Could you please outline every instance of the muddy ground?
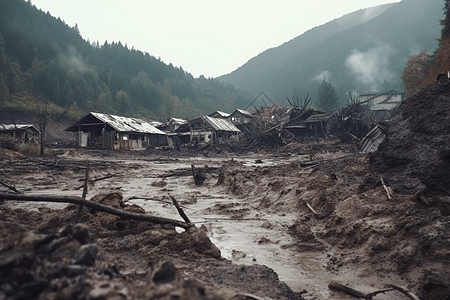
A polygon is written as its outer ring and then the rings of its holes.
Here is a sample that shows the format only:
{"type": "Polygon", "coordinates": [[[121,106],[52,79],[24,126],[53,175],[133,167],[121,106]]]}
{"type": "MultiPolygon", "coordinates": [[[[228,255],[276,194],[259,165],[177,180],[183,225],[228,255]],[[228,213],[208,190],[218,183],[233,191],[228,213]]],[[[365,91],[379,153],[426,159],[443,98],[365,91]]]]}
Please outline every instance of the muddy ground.
{"type": "MultiPolygon", "coordinates": [[[[394,284],[408,288],[423,300],[450,299],[450,145],[450,80],[444,80],[425,89],[403,102],[388,127],[385,141],[371,155],[358,153],[355,146],[329,140],[313,143],[291,144],[266,152],[241,154],[222,152],[95,151],[65,148],[51,149],[45,157],[26,155],[0,148],[0,181],[28,195],[81,196],[86,167],[90,170],[87,199],[133,213],[183,220],[170,199],[175,198],[194,226],[185,230],[169,225],[132,220],[85,208],[77,225],[73,225],[78,206],[61,203],[6,201],[0,205],[0,299],[342,299],[355,299],[349,295],[327,288],[330,281],[337,281],[368,294],[394,284]],[[191,164],[205,173],[203,185],[195,185],[191,164]]],[[[405,295],[396,290],[376,295],[374,299],[406,299],[405,295]]],[[[12,191],[2,185],[0,192],[12,191]]]]}
{"type": "MultiPolygon", "coordinates": [[[[2,181],[29,195],[81,196],[86,164],[91,171],[87,199],[132,212],[182,220],[168,195],[175,197],[195,226],[185,231],[173,226],[128,220],[85,208],[79,225],[71,225],[78,206],[56,203],[6,201],[0,207],[0,299],[284,299],[354,299],[344,293],[328,289],[328,282],[336,280],[367,293],[383,288],[392,283],[409,288],[423,299],[444,299],[441,295],[449,295],[447,269],[450,263],[450,246],[449,215],[444,208],[426,202],[427,195],[393,193],[393,199],[389,200],[384,188],[371,172],[368,155],[358,153],[353,145],[342,145],[337,140],[308,145],[310,151],[304,152],[305,145],[290,144],[272,153],[253,153],[242,155],[231,153],[192,155],[176,152],[134,151],[123,152],[55,149],[46,157],[32,157],[2,150],[0,177],[2,181]],[[196,187],[191,170],[192,164],[198,167],[207,166],[205,183],[196,187]]],[[[406,299],[403,294],[394,291],[377,295],[374,299],[406,299]]]]}

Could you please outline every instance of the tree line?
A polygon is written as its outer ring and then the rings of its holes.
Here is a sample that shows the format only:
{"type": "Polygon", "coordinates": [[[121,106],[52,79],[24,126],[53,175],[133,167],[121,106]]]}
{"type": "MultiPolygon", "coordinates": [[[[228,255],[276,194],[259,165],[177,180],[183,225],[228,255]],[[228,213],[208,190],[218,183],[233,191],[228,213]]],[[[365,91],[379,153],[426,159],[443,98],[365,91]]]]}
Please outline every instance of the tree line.
{"type": "Polygon", "coordinates": [[[190,119],[216,110],[231,111],[250,102],[249,95],[236,89],[231,84],[224,84],[214,79],[202,76],[195,78],[183,69],[166,63],[150,54],[127,46],[119,42],[91,42],[82,38],[77,25],[70,27],[63,21],[39,10],[30,1],[18,0],[1,0],[0,5],[0,105],[6,101],[12,101],[17,95],[24,94],[43,98],[64,108],[75,107],[82,112],[94,111],[164,121],[171,117],[190,119]]]}

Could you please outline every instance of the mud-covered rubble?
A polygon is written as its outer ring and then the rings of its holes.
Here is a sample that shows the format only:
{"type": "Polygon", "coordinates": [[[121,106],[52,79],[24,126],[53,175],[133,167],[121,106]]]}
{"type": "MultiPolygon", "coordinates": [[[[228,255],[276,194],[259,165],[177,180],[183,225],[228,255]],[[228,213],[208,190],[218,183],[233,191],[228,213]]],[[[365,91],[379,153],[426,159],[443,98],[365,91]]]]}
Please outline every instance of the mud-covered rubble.
{"type": "MultiPolygon", "coordinates": [[[[293,162],[284,166],[264,167],[242,170],[231,167],[224,180],[230,192],[252,200],[250,204],[262,211],[282,213],[294,210],[298,212],[297,222],[288,229],[296,239],[296,245],[289,246],[300,251],[325,251],[328,257],[323,266],[331,273],[337,275],[348,274],[363,276],[379,276],[385,283],[402,284],[408,287],[424,299],[441,299],[434,294],[449,296],[448,283],[444,274],[449,266],[450,258],[450,220],[446,203],[447,197],[434,195],[401,193],[395,189],[393,200],[389,200],[379,178],[374,178],[368,156],[364,154],[352,154],[321,161],[317,164],[306,168],[299,162],[293,162]],[[433,286],[433,278],[442,278],[433,286]],[[310,211],[306,204],[310,205],[315,212],[310,211]]],[[[391,183],[390,177],[386,174],[385,181],[391,183]]]]}
{"type": "MultiPolygon", "coordinates": [[[[204,228],[192,227],[179,234],[173,226],[133,221],[85,208],[81,224],[71,225],[77,206],[69,205],[60,211],[42,207],[38,212],[18,209],[12,210],[2,205],[0,209],[0,299],[245,299],[241,295],[250,294],[262,296],[270,295],[273,299],[302,299],[301,295],[295,293],[279,280],[275,272],[265,266],[236,266],[222,258],[219,249],[211,243],[204,228]]],[[[92,200],[115,208],[138,213],[144,213],[141,207],[124,203],[120,192],[115,191],[96,195],[92,200]]]]}

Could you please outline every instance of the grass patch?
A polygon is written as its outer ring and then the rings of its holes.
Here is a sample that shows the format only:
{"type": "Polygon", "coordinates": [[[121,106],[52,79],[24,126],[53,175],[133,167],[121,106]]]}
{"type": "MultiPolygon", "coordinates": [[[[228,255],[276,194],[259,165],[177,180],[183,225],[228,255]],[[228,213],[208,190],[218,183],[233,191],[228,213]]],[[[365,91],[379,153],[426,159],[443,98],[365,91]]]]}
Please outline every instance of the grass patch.
{"type": "MultiPolygon", "coordinates": [[[[16,93],[10,101],[0,101],[0,107],[2,107],[17,110],[30,113],[38,113],[38,106],[36,103],[35,97],[25,93],[16,93]]],[[[76,104],[73,104],[67,109],[57,105],[51,102],[48,102],[47,109],[49,116],[58,117],[65,115],[71,118],[75,119],[80,118],[83,114],[78,108],[76,104]]]]}

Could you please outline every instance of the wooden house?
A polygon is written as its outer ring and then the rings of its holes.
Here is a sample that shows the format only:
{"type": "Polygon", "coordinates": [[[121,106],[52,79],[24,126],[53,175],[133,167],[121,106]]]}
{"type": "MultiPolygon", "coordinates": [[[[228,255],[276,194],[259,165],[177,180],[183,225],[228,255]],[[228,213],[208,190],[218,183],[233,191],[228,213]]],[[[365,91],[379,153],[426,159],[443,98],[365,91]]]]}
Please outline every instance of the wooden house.
{"type": "Polygon", "coordinates": [[[187,124],[188,121],[183,119],[175,118],[170,118],[167,122],[160,124],[162,125],[157,126],[157,128],[164,132],[169,133],[173,133],[181,126],[187,124]]]}
{"type": "Polygon", "coordinates": [[[124,117],[106,114],[91,112],[65,130],[75,132],[77,145],[81,147],[86,147],[102,149],[145,149],[148,147],[156,147],[167,142],[166,134],[160,130],[154,127],[147,122],[140,119],[124,117]]]}
{"type": "Polygon", "coordinates": [[[240,109],[236,109],[228,116],[228,120],[232,123],[236,125],[237,124],[244,124],[251,123],[253,118],[253,115],[247,111],[245,110],[240,109]]]}
{"type": "Polygon", "coordinates": [[[296,136],[311,137],[317,138],[320,137],[325,137],[327,133],[327,124],[328,120],[332,117],[332,114],[319,111],[312,109],[307,109],[302,111],[298,115],[292,114],[290,116],[290,120],[286,122],[284,128],[296,136]]]}
{"type": "Polygon", "coordinates": [[[202,116],[196,119],[190,120],[187,125],[188,126],[180,127],[178,131],[177,131],[179,135],[185,135],[189,134],[189,143],[193,146],[201,146],[210,143],[214,145],[225,143],[231,138],[229,137],[235,136],[240,133],[240,130],[233,124],[226,119],[222,118],[215,118],[207,116],[202,116]]]}
{"type": "Polygon", "coordinates": [[[40,134],[39,130],[35,128],[33,124],[0,124],[0,134],[4,134],[13,137],[16,141],[20,143],[39,142],[40,134]]]}

